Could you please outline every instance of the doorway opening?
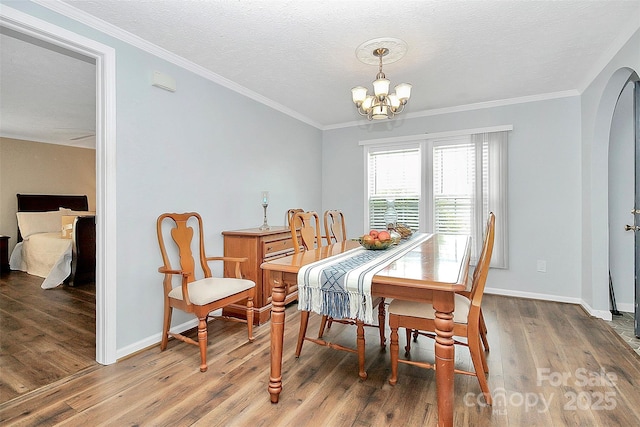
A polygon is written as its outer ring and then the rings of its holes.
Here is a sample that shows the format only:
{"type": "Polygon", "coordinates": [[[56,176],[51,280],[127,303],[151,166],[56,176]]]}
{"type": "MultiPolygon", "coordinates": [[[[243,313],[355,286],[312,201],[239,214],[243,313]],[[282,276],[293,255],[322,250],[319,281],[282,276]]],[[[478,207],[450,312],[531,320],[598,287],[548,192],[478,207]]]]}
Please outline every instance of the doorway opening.
{"type": "Polygon", "coordinates": [[[0,26],[25,35],[94,59],[96,64],[96,242],[96,361],[102,364],[110,364],[116,362],[116,257],[115,236],[116,228],[115,201],[115,95],[115,49],[9,7],[5,6],[0,11],[0,26]]]}

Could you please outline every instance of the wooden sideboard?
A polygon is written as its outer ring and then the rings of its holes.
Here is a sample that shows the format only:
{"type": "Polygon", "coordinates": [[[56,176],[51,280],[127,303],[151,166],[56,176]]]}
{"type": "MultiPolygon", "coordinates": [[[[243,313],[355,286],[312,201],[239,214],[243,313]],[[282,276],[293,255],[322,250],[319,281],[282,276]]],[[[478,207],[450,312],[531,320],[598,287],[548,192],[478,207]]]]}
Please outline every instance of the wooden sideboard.
{"type": "MultiPolygon", "coordinates": [[[[241,264],[242,277],[256,282],[256,297],[254,303],[254,324],[263,324],[270,319],[271,311],[271,290],[268,279],[268,272],[262,270],[260,266],[263,262],[293,254],[293,244],[289,228],[281,226],[271,226],[269,230],[262,230],[254,228],[222,232],[224,243],[224,256],[239,257],[247,257],[248,261],[241,264]]],[[[233,304],[224,309],[223,314],[240,318],[246,318],[246,306],[233,304]]],[[[292,284],[287,285],[287,293],[285,304],[297,300],[297,284],[292,284]]],[[[224,277],[234,277],[233,264],[225,263],[224,272],[224,277]]]]}

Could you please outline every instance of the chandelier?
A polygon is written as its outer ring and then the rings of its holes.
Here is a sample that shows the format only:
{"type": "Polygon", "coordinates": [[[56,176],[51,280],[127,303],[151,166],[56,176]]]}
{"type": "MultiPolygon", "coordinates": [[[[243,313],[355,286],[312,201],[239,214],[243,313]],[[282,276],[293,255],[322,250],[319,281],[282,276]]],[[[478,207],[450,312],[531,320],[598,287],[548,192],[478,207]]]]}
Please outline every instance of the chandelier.
{"type": "Polygon", "coordinates": [[[372,96],[367,93],[367,88],[360,86],[352,88],[352,99],[356,106],[359,113],[371,120],[389,119],[402,112],[410,97],[412,85],[407,83],[402,83],[395,86],[395,92],[389,94],[390,82],[386,77],[382,70],[383,64],[383,57],[389,54],[390,50],[386,47],[377,47],[373,52],[373,56],[379,58],[379,70],[373,83],[374,92],[372,96]]]}

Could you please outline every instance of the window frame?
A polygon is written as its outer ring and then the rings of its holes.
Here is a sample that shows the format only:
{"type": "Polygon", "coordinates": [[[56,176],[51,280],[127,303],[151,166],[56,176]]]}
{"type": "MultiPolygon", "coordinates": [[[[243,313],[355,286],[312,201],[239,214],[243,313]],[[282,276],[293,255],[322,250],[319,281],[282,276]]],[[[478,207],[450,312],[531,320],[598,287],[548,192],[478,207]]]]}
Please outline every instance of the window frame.
{"type": "Polygon", "coordinates": [[[366,227],[370,227],[369,186],[369,155],[372,153],[388,151],[396,151],[417,149],[419,153],[421,168],[418,199],[418,217],[419,229],[425,229],[424,216],[425,206],[424,201],[425,171],[423,165],[424,147],[418,142],[410,143],[395,143],[390,145],[384,144],[373,144],[368,148],[364,150],[364,174],[365,172],[364,183],[365,207],[364,218],[364,223],[366,227]]]}
{"type": "MultiPolygon", "coordinates": [[[[434,230],[433,187],[433,146],[438,145],[450,145],[454,141],[478,143],[473,139],[480,134],[499,132],[505,132],[513,130],[513,126],[505,125],[486,128],[474,129],[382,139],[360,141],[359,145],[364,146],[364,223],[368,227],[370,223],[369,210],[369,153],[374,152],[418,148],[422,157],[420,164],[421,172],[419,214],[419,230],[434,230]]],[[[499,207],[489,209],[500,210],[501,217],[496,226],[496,242],[498,247],[492,260],[492,267],[508,269],[508,234],[507,207],[508,193],[507,184],[508,170],[507,153],[508,139],[505,139],[503,148],[499,152],[489,153],[489,164],[499,158],[499,166],[495,171],[489,170],[487,175],[497,177],[499,185],[492,184],[501,196],[501,202],[499,207]]],[[[475,222],[471,228],[477,230],[474,234],[474,245],[479,248],[483,242],[476,242],[478,236],[482,236],[486,220],[482,198],[475,197],[474,204],[480,208],[481,215],[475,215],[475,222]]],[[[482,150],[476,150],[476,165],[478,165],[478,157],[482,157],[482,150]]],[[[476,187],[482,187],[483,181],[476,180],[476,187]]]]}

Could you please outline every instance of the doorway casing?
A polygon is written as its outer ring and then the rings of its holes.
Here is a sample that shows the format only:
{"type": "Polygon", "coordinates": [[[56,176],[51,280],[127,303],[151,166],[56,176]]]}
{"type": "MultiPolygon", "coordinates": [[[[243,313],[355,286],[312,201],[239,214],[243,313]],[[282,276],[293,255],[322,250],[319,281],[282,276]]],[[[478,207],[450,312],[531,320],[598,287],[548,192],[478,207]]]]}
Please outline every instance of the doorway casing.
{"type": "Polygon", "coordinates": [[[4,5],[0,10],[0,25],[95,59],[96,67],[96,246],[96,362],[103,364],[111,364],[116,362],[116,225],[116,102],[116,62],[115,49],[4,5]]]}

